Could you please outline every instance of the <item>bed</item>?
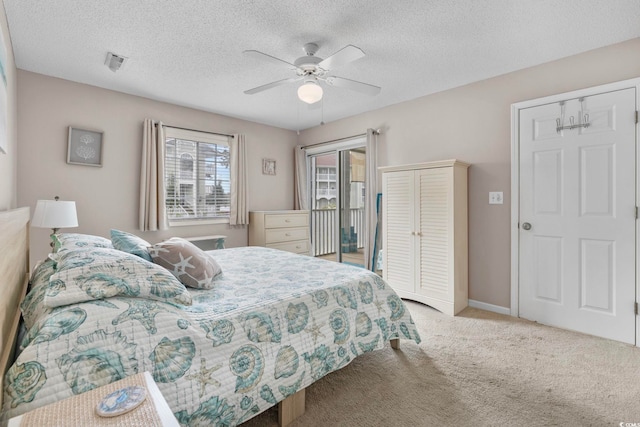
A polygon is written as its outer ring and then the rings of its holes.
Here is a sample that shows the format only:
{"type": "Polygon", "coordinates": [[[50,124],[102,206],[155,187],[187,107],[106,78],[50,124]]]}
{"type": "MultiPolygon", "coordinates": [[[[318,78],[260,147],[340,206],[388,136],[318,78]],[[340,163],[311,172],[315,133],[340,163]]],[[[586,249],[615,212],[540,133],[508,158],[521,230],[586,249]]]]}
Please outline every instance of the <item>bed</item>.
{"type": "MultiPolygon", "coordinates": [[[[399,339],[421,342],[409,313],[400,299],[380,277],[363,269],[261,247],[234,248],[207,252],[222,269],[211,289],[186,288],[186,294],[166,278],[167,269],[129,254],[121,255],[117,249],[89,246],[63,253],[54,260],[44,260],[33,270],[29,292],[22,305],[27,332],[23,341],[24,348],[8,369],[4,379],[3,418],[8,418],[140,372],[149,371],[179,422],[184,425],[238,425],[276,404],[280,404],[281,425],[285,425],[302,412],[304,407],[304,389],[318,379],[345,366],[362,354],[387,347],[390,340],[395,348],[399,339]],[[135,273],[135,279],[105,283],[103,261],[109,259],[127,276],[135,273]],[[74,276],[76,270],[83,272],[81,280],[74,276]]],[[[11,285],[13,306],[21,296],[14,289],[25,282],[16,278],[11,285]]],[[[9,329],[13,329],[17,311],[13,308],[9,329]]]]}

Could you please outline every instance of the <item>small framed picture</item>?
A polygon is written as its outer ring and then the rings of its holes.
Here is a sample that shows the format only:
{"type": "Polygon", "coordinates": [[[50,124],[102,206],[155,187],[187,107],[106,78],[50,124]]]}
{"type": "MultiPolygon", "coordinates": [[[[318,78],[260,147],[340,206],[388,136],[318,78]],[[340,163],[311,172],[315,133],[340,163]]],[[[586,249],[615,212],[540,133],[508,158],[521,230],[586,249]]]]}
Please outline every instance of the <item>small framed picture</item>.
{"type": "Polygon", "coordinates": [[[276,175],[276,161],[272,159],[263,159],[263,169],[262,173],[266,175],[276,175]]]}
{"type": "Polygon", "coordinates": [[[72,164],[101,167],[102,163],[103,132],[99,131],[69,127],[67,163],[72,164]]]}

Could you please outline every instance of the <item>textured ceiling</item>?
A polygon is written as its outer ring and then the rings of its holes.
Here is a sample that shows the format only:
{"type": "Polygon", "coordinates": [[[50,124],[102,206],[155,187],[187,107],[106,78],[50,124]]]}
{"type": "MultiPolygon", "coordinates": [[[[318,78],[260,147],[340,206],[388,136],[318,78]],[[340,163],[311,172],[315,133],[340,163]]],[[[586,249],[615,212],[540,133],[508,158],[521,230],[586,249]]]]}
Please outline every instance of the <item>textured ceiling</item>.
{"type": "Polygon", "coordinates": [[[640,0],[300,0],[292,1],[270,0],[155,0],[4,0],[17,67],[25,70],[293,130],[306,128],[382,107],[640,36],[640,0]],[[323,106],[309,107],[296,99],[297,82],[253,95],[245,95],[243,91],[263,84],[293,76],[293,72],[282,66],[242,55],[244,50],[258,50],[290,62],[303,55],[302,45],[315,41],[320,47],[317,56],[325,58],[348,44],[358,46],[366,53],[366,57],[331,71],[335,75],[380,86],[383,90],[374,97],[326,85],[323,106]],[[128,63],[114,74],[103,64],[108,51],[128,57],[128,63]]]}

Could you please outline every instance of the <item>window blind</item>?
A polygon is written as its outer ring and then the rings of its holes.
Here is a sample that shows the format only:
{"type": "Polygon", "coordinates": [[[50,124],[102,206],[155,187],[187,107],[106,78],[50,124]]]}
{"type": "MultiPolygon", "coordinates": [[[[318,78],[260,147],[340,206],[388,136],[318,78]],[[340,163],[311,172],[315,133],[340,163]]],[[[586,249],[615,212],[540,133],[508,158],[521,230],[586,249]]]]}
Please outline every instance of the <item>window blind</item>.
{"type": "Polygon", "coordinates": [[[165,180],[167,213],[169,220],[183,220],[229,218],[230,208],[230,175],[229,146],[227,137],[202,132],[173,129],[167,128],[165,142],[166,146],[165,155],[165,180]]]}

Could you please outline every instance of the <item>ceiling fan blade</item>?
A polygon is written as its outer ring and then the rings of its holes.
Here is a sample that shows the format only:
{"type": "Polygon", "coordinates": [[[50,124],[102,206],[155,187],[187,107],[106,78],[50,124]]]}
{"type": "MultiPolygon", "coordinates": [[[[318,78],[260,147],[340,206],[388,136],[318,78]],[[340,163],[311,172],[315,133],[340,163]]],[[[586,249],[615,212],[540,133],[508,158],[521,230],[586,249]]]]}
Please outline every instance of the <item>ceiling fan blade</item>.
{"type": "Polygon", "coordinates": [[[264,53],[254,50],[246,50],[242,52],[247,56],[255,58],[280,65],[285,65],[289,68],[295,70],[298,68],[293,64],[286,61],[264,53]]]}
{"type": "Polygon", "coordinates": [[[357,81],[335,76],[330,76],[325,79],[327,84],[334,86],[348,89],[370,95],[377,95],[381,90],[381,88],[377,86],[357,81]]]}
{"type": "Polygon", "coordinates": [[[293,77],[276,81],[244,91],[244,93],[250,95],[258,93],[278,86],[291,82],[297,81],[302,79],[302,77],[293,77]]]}
{"type": "Polygon", "coordinates": [[[337,52],[330,56],[325,59],[318,64],[319,67],[325,70],[331,70],[361,58],[365,56],[365,53],[359,48],[352,45],[348,45],[343,48],[337,52]]]}

